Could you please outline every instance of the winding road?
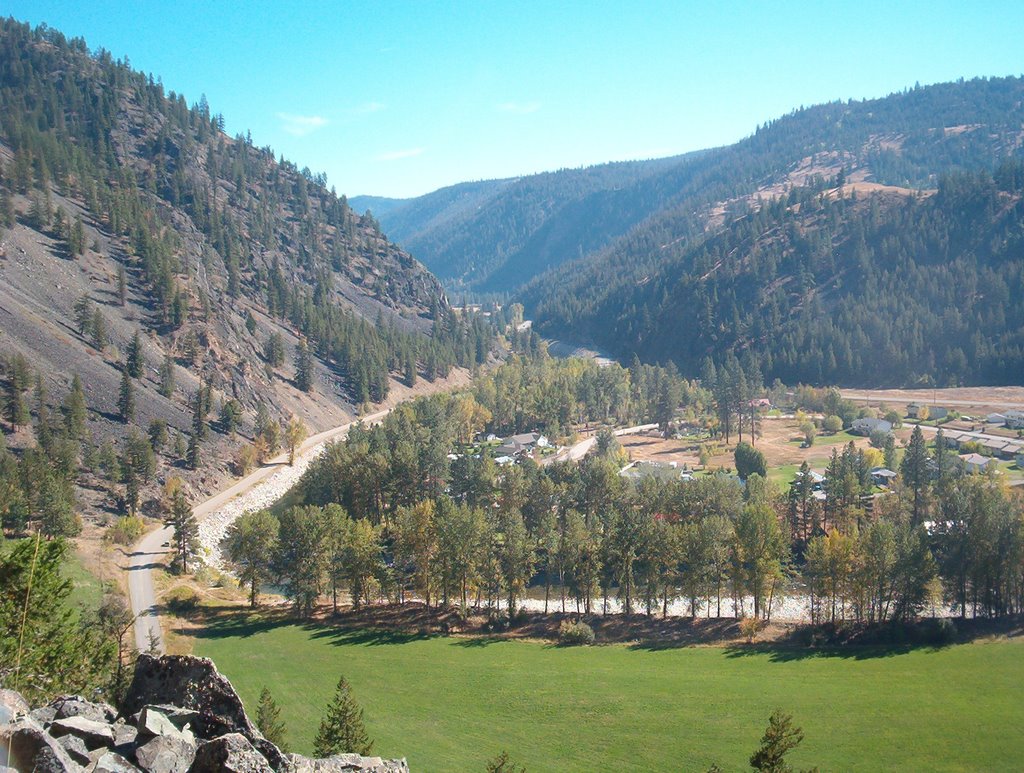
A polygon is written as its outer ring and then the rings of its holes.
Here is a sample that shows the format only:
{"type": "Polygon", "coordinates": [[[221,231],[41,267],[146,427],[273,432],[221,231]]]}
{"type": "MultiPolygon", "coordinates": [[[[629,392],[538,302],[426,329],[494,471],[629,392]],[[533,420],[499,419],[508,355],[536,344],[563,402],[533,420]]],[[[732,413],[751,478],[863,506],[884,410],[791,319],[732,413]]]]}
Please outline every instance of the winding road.
{"type": "MultiPolygon", "coordinates": [[[[173,528],[162,526],[148,533],[132,547],[127,571],[129,592],[132,611],[135,616],[135,645],[141,652],[153,649],[164,652],[163,636],[157,611],[152,569],[164,563],[170,550],[169,544],[173,538],[173,528]]],[[[289,461],[286,453],[282,453],[252,473],[196,506],[193,511],[197,520],[201,522],[215,513],[234,498],[250,492],[265,482],[289,461]]],[[[296,457],[300,458],[317,452],[324,444],[342,438],[357,421],[353,421],[317,434],[307,439],[297,451],[296,457]]],[[[358,421],[371,424],[379,421],[393,409],[390,408],[362,417],[358,421]]]]}

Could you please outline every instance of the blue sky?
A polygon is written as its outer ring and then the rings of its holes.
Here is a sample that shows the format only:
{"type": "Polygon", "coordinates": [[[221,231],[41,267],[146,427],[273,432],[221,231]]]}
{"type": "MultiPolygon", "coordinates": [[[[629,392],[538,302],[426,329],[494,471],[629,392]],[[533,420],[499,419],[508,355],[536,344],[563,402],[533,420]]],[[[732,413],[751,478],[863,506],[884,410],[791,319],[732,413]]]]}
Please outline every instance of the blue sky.
{"type": "Polygon", "coordinates": [[[223,113],[230,134],[250,132],[257,146],[269,145],[299,165],[324,173],[340,193],[412,196],[460,181],[502,177],[617,160],[662,156],[734,142],[764,122],[798,107],[835,99],[875,97],[912,86],[980,75],[1024,74],[1024,2],[902,2],[813,3],[619,2],[305,2],[215,1],[2,0],[0,12],[34,24],[43,22],[122,57],[194,102],[205,92],[213,111],[223,113]]]}

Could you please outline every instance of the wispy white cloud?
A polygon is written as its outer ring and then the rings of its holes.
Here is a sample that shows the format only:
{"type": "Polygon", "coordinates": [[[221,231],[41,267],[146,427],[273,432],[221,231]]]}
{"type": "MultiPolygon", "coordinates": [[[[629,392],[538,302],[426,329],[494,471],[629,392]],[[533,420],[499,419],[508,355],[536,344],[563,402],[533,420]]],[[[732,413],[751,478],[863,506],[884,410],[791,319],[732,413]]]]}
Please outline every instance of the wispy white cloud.
{"type": "Polygon", "coordinates": [[[374,160],[385,162],[395,161],[418,156],[424,152],[424,148],[419,147],[392,151],[382,153],[376,156],[374,160]]]}
{"type": "Polygon", "coordinates": [[[387,108],[386,104],[379,102],[368,102],[352,109],[352,113],[356,115],[367,115],[383,111],[387,108]]]}
{"type": "Polygon", "coordinates": [[[534,113],[541,109],[541,103],[535,101],[531,102],[506,102],[498,104],[496,108],[498,111],[512,114],[523,115],[534,113]]]}
{"type": "Polygon", "coordinates": [[[328,125],[329,121],[326,117],[316,115],[310,116],[297,115],[279,112],[276,115],[278,119],[282,121],[284,131],[297,137],[303,137],[328,125]]]}

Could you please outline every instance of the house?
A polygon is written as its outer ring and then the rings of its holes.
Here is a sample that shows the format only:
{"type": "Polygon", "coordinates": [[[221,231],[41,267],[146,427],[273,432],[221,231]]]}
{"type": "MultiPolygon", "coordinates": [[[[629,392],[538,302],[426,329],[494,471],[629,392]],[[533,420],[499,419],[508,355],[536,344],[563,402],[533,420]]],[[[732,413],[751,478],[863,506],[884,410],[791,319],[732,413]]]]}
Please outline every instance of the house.
{"type": "Polygon", "coordinates": [[[865,436],[869,436],[877,432],[888,433],[892,431],[892,424],[882,419],[870,418],[862,418],[854,421],[850,429],[850,433],[865,436]]]}
{"type": "Polygon", "coordinates": [[[993,413],[986,416],[985,423],[989,424],[998,425],[1006,425],[1007,418],[1005,415],[997,413],[993,413]]]}
{"type": "Polygon", "coordinates": [[[1018,410],[1008,410],[1005,414],[1005,426],[1011,429],[1024,429],[1024,411],[1018,410]]]}
{"type": "Polygon", "coordinates": [[[876,467],[871,469],[870,474],[873,483],[878,486],[883,487],[889,487],[897,476],[897,473],[885,467],[876,467]]]}
{"type": "Polygon", "coordinates": [[[518,455],[531,455],[536,448],[546,448],[551,446],[546,437],[538,433],[524,433],[515,435],[503,441],[494,451],[495,457],[506,456],[514,457],[518,455]]]}
{"type": "Polygon", "coordinates": [[[946,446],[950,448],[958,448],[961,443],[971,439],[971,437],[969,433],[958,431],[948,431],[943,434],[943,439],[946,446]]]}
{"type": "Polygon", "coordinates": [[[930,406],[914,403],[907,404],[907,416],[910,418],[933,420],[940,420],[946,418],[949,413],[949,409],[944,407],[934,406],[930,406]]]}
{"type": "Polygon", "coordinates": [[[496,456],[494,460],[497,465],[503,466],[515,463],[514,457],[507,455],[499,455],[501,456],[496,456]]]}
{"type": "Polygon", "coordinates": [[[1019,469],[1024,469],[1024,452],[1017,455],[1015,460],[1016,464],[1019,469]]]}
{"type": "Polygon", "coordinates": [[[987,471],[990,465],[995,462],[992,458],[983,456],[979,454],[974,453],[961,455],[960,458],[964,463],[966,472],[971,473],[983,473],[987,471]]]}
{"type": "Polygon", "coordinates": [[[654,478],[666,482],[677,480],[689,481],[693,479],[692,472],[678,468],[677,462],[661,462],[640,460],[631,463],[618,472],[620,476],[629,480],[638,481],[644,478],[654,478]]]}

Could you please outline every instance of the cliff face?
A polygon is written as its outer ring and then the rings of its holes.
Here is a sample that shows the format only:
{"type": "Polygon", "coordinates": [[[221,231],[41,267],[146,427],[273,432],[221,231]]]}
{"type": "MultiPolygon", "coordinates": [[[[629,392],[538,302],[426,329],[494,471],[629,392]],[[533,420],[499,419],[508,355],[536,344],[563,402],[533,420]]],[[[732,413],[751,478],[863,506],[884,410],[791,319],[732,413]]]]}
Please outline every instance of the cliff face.
{"type": "Polygon", "coordinates": [[[366,773],[409,773],[406,761],[347,754],[318,759],[285,753],[264,738],[247,715],[237,693],[210,660],[186,656],[157,656],[141,655],[119,715],[112,706],[68,695],[33,711],[16,691],[0,690],[0,759],[9,759],[16,771],[124,773],[209,773],[226,770],[250,773],[297,773],[362,771],[366,773]]]}

